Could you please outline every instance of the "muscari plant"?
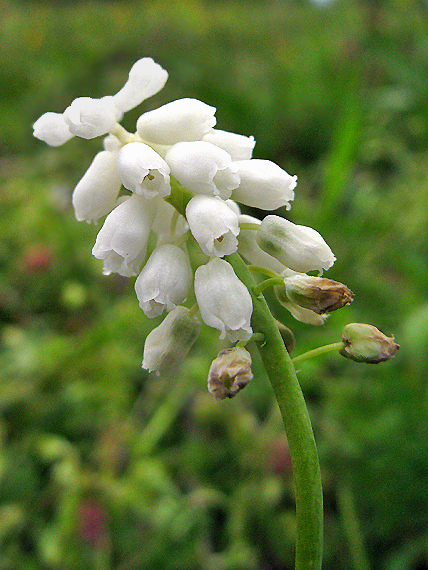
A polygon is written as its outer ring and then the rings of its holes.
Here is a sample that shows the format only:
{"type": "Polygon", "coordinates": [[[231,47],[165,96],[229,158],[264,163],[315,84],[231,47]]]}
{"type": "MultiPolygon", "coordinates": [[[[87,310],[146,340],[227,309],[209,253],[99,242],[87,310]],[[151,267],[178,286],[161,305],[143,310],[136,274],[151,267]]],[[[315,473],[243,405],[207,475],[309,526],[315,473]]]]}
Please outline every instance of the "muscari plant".
{"type": "Polygon", "coordinates": [[[332,251],[318,232],[276,215],[268,215],[262,220],[241,213],[238,203],[268,211],[290,206],[297,180],[271,161],[252,158],[254,138],[215,129],[215,108],[196,99],[186,98],[171,102],[139,116],[135,133],[129,133],[119,123],[124,114],[161,90],[169,74],[150,58],[142,58],[133,65],[126,83],[118,93],[98,99],[83,97],[75,99],[63,113],[45,113],[34,123],[34,136],[52,146],[60,146],[75,136],[87,139],[104,136],[103,146],[74,190],[72,200],[77,221],[95,222],[106,216],[92,251],[94,256],[103,261],[103,273],[136,276],[135,289],[139,305],[149,319],[167,313],[161,324],[150,332],[144,345],[143,368],[157,373],[182,361],[197,339],[202,323],[220,331],[220,338],[237,344],[220,352],[211,365],[208,376],[208,388],[217,400],[233,397],[252,380],[251,358],[244,345],[255,341],[273,388],[285,426],[293,467],[297,516],[296,570],[317,570],[322,564],[323,514],[320,469],[311,423],[295,370],[296,364],[319,354],[335,351],[357,362],[375,363],[392,358],[399,348],[392,337],[387,337],[372,325],[353,323],[346,326],[339,342],[317,348],[293,359],[288,355],[294,345],[293,333],[273,317],[262,292],[272,286],[278,300],[297,320],[314,325],[324,325],[328,313],[352,302],[354,295],[346,285],[320,276],[336,262],[332,251]],[[188,257],[191,241],[197,244],[199,255],[188,257]],[[264,281],[254,279],[256,274],[264,276],[264,281]]]}

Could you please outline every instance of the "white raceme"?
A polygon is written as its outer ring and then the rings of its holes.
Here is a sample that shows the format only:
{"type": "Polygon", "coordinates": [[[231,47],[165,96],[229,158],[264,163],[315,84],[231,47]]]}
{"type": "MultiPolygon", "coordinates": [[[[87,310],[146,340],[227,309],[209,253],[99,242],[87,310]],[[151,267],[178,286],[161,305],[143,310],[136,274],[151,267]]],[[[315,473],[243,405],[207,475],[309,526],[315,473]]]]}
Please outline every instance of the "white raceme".
{"type": "Polygon", "coordinates": [[[252,331],[250,323],[253,308],[251,296],[244,284],[239,280],[230,264],[223,260],[217,258],[205,265],[201,265],[195,272],[195,291],[196,297],[203,321],[208,325],[219,330],[221,334],[220,339],[228,338],[233,342],[240,340],[245,341],[251,339],[252,331]]]}
{"type": "Polygon", "coordinates": [[[239,229],[238,216],[226,203],[217,197],[201,195],[192,198],[188,204],[186,210],[186,215],[190,230],[204,253],[210,256],[215,256],[220,257],[234,253],[238,247],[238,239],[239,229]]]}
{"type": "Polygon", "coordinates": [[[133,142],[123,146],[118,154],[118,172],[123,184],[127,189],[148,199],[158,196],[163,197],[169,195],[171,191],[169,174],[170,170],[166,162],[150,147],[143,143],[137,142],[133,142]]]}
{"type": "Polygon", "coordinates": [[[149,319],[160,315],[166,308],[169,312],[186,299],[192,280],[192,274],[187,253],[177,246],[170,244],[164,244],[155,249],[135,282],[135,288],[140,307],[149,319]]]}
{"type": "Polygon", "coordinates": [[[124,276],[136,275],[146,256],[147,246],[151,226],[156,213],[157,205],[156,201],[147,201],[142,197],[135,194],[128,198],[113,210],[107,217],[98,235],[92,251],[93,255],[104,262],[103,273],[107,275],[114,272],[124,276]]]}
{"type": "Polygon", "coordinates": [[[239,186],[239,177],[236,173],[236,169],[229,154],[222,149],[210,143],[201,141],[193,142],[180,142],[172,146],[167,153],[165,159],[171,170],[171,174],[184,186],[196,194],[216,195],[226,200],[231,197],[232,191],[239,186]]]}
{"type": "Polygon", "coordinates": [[[116,206],[118,197],[122,184],[117,171],[117,153],[105,150],[98,153],[82,178],[77,185],[72,196],[72,201],[75,212],[77,221],[97,222],[97,220],[110,212],[116,206]]]}

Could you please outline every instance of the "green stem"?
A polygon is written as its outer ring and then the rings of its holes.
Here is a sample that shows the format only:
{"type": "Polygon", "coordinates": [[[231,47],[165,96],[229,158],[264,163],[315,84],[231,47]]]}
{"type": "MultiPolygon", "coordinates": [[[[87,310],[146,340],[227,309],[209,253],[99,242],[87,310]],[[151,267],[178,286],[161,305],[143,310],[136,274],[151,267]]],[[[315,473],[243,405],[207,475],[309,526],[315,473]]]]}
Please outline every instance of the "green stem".
{"type": "Polygon", "coordinates": [[[364,543],[364,539],[356,508],[354,496],[351,488],[348,483],[339,483],[337,492],[339,508],[344,529],[347,536],[351,557],[353,564],[354,570],[370,570],[371,567],[364,543]]]}
{"type": "Polygon", "coordinates": [[[337,352],[345,346],[345,343],[341,342],[336,343],[328,344],[309,351],[298,356],[293,358],[292,361],[294,365],[298,364],[304,361],[323,354],[331,352],[337,352]]]}
{"type": "Polygon", "coordinates": [[[264,342],[264,340],[265,338],[263,333],[254,333],[249,340],[245,341],[240,341],[235,345],[241,347],[245,347],[248,343],[253,341],[256,342],[264,342]]]}
{"type": "Polygon", "coordinates": [[[274,277],[266,280],[254,287],[254,295],[259,296],[261,292],[265,290],[267,288],[277,285],[284,285],[284,278],[280,277],[274,277]]]}
{"type": "Polygon", "coordinates": [[[243,230],[251,230],[255,231],[259,230],[260,226],[260,224],[251,223],[245,222],[240,222],[239,225],[240,229],[243,230]]]}
{"type": "Polygon", "coordinates": [[[254,293],[254,281],[248,268],[239,255],[235,253],[226,258],[233,267],[238,278],[246,285],[252,296],[253,306],[252,326],[255,333],[264,333],[265,341],[258,349],[273,387],[285,426],[292,461],[296,499],[297,534],[295,570],[320,570],[322,562],[323,520],[322,489],[318,455],[308,412],[295,370],[284,344],[274,319],[264,298],[254,293]]]}
{"type": "MultiPolygon", "coordinates": [[[[262,267],[251,265],[247,267],[250,271],[260,273],[269,277],[273,278],[277,278],[281,277],[280,275],[272,271],[262,267]]],[[[284,278],[281,279],[284,280],[284,278]]]]}

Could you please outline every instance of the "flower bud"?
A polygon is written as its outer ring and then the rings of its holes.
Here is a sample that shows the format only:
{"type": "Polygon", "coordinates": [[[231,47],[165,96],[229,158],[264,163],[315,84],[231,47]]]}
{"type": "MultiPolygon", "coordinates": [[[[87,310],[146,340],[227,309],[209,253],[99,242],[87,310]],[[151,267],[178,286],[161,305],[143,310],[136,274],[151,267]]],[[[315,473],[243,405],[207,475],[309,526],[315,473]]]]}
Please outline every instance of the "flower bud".
{"type": "Polygon", "coordinates": [[[81,97],[74,100],[68,108],[64,111],[63,116],[72,134],[87,139],[91,139],[109,133],[113,128],[118,120],[122,118],[122,113],[117,109],[112,96],[107,96],[100,99],[95,99],[88,97],[81,97]]]}
{"type": "Polygon", "coordinates": [[[207,134],[216,123],[215,114],[216,108],[208,105],[196,99],[184,98],[166,104],[158,108],[141,115],[137,122],[137,131],[141,138],[145,141],[162,145],[173,145],[180,141],[194,141],[201,140],[205,134],[207,134]]]}
{"type": "Polygon", "coordinates": [[[187,253],[175,245],[167,244],[156,247],[137,279],[135,284],[135,288],[140,307],[149,318],[153,318],[161,314],[165,308],[170,311],[187,298],[192,279],[192,274],[187,253]]]}
{"type": "Polygon", "coordinates": [[[40,117],[33,125],[33,136],[45,142],[50,146],[57,147],[62,145],[69,140],[74,137],[64,119],[63,115],[58,113],[48,112],[40,117]]]}
{"type": "Polygon", "coordinates": [[[298,225],[278,216],[270,215],[264,218],[257,233],[256,240],[261,249],[278,260],[287,267],[297,272],[305,273],[309,271],[327,269],[331,267],[336,259],[331,250],[320,234],[312,228],[298,225]]]}
{"type": "Polygon", "coordinates": [[[202,318],[207,325],[217,329],[221,332],[220,339],[227,337],[233,342],[240,340],[247,341],[252,337],[252,330],[250,323],[253,308],[251,296],[245,285],[239,280],[230,264],[223,260],[216,258],[205,265],[201,265],[195,272],[195,294],[202,318]]]}
{"type": "Polygon", "coordinates": [[[253,149],[255,145],[255,141],[253,136],[249,137],[221,130],[217,129],[211,129],[203,138],[204,141],[209,142],[225,150],[231,157],[235,161],[251,159],[253,149]]]}
{"type": "Polygon", "coordinates": [[[252,159],[250,160],[242,160],[234,162],[234,166],[237,167],[237,172],[240,178],[240,184],[233,192],[232,198],[237,201],[243,204],[265,210],[274,210],[282,206],[286,206],[287,210],[291,207],[289,202],[294,199],[294,189],[297,183],[297,176],[290,176],[287,172],[271,161],[258,159],[252,159]]]}
{"type": "Polygon", "coordinates": [[[293,332],[279,321],[275,319],[279,332],[283,340],[285,346],[287,350],[287,352],[291,353],[294,350],[296,341],[293,332]]]}
{"type": "Polygon", "coordinates": [[[208,377],[208,390],[218,401],[227,398],[232,398],[250,382],[253,377],[251,369],[251,357],[247,350],[241,347],[235,347],[221,351],[211,365],[208,377]]]}
{"type": "Polygon", "coordinates": [[[395,356],[400,347],[394,341],[394,336],[388,337],[372,325],[357,323],[351,323],[344,327],[341,340],[346,345],[340,350],[340,354],[357,362],[362,362],[375,364],[389,359],[395,356]]]}
{"type": "Polygon", "coordinates": [[[225,200],[230,198],[233,189],[239,185],[239,177],[228,153],[222,149],[208,142],[200,141],[180,142],[172,146],[167,153],[165,159],[171,170],[172,175],[184,186],[195,194],[216,195],[225,200]]]}
{"type": "Polygon", "coordinates": [[[151,371],[158,371],[175,366],[184,359],[200,333],[201,323],[196,316],[189,317],[189,309],[181,306],[178,306],[168,314],[160,325],[151,331],[145,341],[142,367],[151,371]]]}
{"type": "Polygon", "coordinates": [[[224,201],[217,197],[211,196],[199,195],[193,197],[189,202],[186,208],[186,217],[192,234],[206,255],[220,257],[234,253],[238,247],[238,241],[236,236],[239,234],[238,216],[233,211],[224,201]]]}
{"type": "Polygon", "coordinates": [[[97,220],[110,212],[115,207],[122,184],[117,171],[117,154],[113,152],[105,150],[98,153],[82,178],[77,185],[73,193],[72,201],[77,221],[97,222],[97,220]]]}
{"type": "Polygon", "coordinates": [[[160,91],[164,86],[168,77],[168,73],[150,57],[146,57],[137,61],[132,67],[130,71],[128,80],[119,92],[113,96],[114,102],[118,109],[125,112],[137,106],[142,102],[160,91]]]}
{"type": "Polygon", "coordinates": [[[284,286],[275,286],[274,290],[276,297],[280,304],[286,308],[292,315],[295,319],[306,324],[320,326],[324,324],[328,316],[327,314],[318,314],[311,310],[300,306],[290,300],[287,296],[286,291],[284,286]]]}
{"type": "Polygon", "coordinates": [[[290,276],[284,279],[286,294],[289,300],[301,307],[311,310],[318,314],[330,312],[339,309],[353,301],[354,295],[348,287],[341,283],[333,280],[303,274],[290,276]]]}
{"type": "Polygon", "coordinates": [[[139,142],[125,144],[118,153],[118,172],[124,186],[133,192],[145,196],[148,200],[157,195],[163,197],[169,195],[171,191],[169,174],[170,170],[166,162],[162,159],[160,155],[147,145],[139,142]]]}
{"type": "MultiPolygon", "coordinates": [[[[281,274],[285,268],[279,261],[261,249],[256,241],[257,231],[241,229],[239,237],[238,252],[243,256],[252,264],[269,270],[275,273],[281,274]]],[[[239,215],[239,223],[250,223],[259,225],[261,224],[260,220],[248,215],[239,215]]]]}

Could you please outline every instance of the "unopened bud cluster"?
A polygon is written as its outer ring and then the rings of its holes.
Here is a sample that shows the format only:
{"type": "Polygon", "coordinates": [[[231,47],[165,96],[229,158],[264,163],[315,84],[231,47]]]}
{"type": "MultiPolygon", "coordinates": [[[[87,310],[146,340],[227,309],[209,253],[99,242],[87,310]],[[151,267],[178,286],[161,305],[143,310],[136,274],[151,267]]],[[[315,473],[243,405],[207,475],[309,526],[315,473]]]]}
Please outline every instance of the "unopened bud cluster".
{"type": "MultiPolygon", "coordinates": [[[[143,58],[135,63],[124,86],[114,95],[95,99],[84,97],[75,99],[63,113],[45,113],[34,123],[34,135],[52,146],[60,146],[75,136],[87,139],[103,136],[104,149],[97,154],[73,192],[72,200],[77,221],[95,222],[105,217],[92,251],[94,256],[103,261],[103,274],[117,273],[124,276],[136,276],[135,289],[140,307],[150,319],[168,313],[164,321],[148,335],[145,346],[143,368],[158,371],[175,364],[185,356],[197,337],[200,326],[197,313],[205,324],[218,330],[222,339],[246,342],[252,337],[251,319],[253,307],[250,293],[223,257],[238,252],[251,264],[284,277],[283,302],[297,319],[314,324],[323,324],[327,312],[351,302],[353,294],[343,285],[323,279],[305,276],[307,272],[327,270],[336,259],[319,233],[311,228],[297,225],[279,216],[269,215],[261,221],[241,213],[238,203],[266,210],[289,209],[297,179],[272,162],[253,158],[254,138],[216,129],[215,108],[195,99],[179,99],[142,114],[137,121],[136,133],[128,133],[119,123],[124,114],[161,90],[168,77],[167,72],[150,58],[143,58]],[[188,240],[194,240],[200,249],[198,267],[192,266],[187,249],[188,240]],[[174,192],[184,188],[190,197],[179,211],[172,206],[174,192]],[[198,307],[190,310],[182,306],[193,289],[198,307]]],[[[233,395],[242,385],[242,377],[249,378],[249,373],[239,373],[223,383],[222,394],[233,395]]]]}

